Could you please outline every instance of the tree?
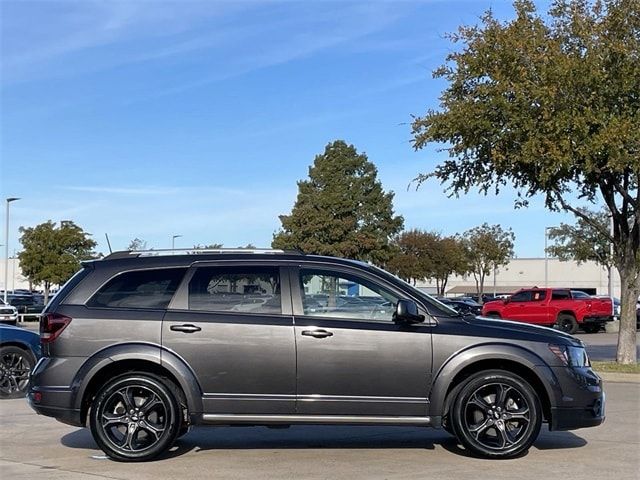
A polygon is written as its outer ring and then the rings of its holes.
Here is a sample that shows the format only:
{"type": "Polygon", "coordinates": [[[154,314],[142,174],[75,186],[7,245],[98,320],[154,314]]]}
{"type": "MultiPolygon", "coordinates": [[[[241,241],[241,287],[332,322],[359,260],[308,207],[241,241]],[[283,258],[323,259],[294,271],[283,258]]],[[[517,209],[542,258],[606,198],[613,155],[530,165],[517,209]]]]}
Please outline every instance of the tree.
{"type": "Polygon", "coordinates": [[[130,242],[127,248],[128,251],[139,251],[146,250],[148,249],[146,241],[138,238],[137,237],[130,241],[130,242]]]}
{"type": "Polygon", "coordinates": [[[385,267],[390,271],[407,282],[415,284],[417,281],[427,279],[429,271],[429,255],[428,257],[429,243],[426,233],[417,229],[414,229],[402,232],[393,239],[392,244],[393,252],[385,267]]]}
{"type": "Polygon", "coordinates": [[[44,301],[47,302],[51,285],[60,285],[66,282],[81,266],[81,262],[95,257],[93,250],[97,243],[83,229],[71,221],[63,221],[58,228],[55,222],[50,220],[34,227],[20,227],[21,241],[23,249],[18,255],[23,273],[34,284],[42,284],[44,288],[44,301]]]}
{"type": "Polygon", "coordinates": [[[403,217],[393,215],[393,192],[385,193],[377,176],[377,170],[374,164],[369,162],[365,154],[359,154],[354,146],[338,140],[327,145],[323,153],[315,157],[314,163],[309,169],[309,179],[298,182],[298,195],[290,215],[279,216],[282,226],[281,230],[274,235],[272,244],[273,248],[297,249],[307,253],[346,257],[383,264],[391,257],[390,239],[402,229],[403,217]]]}
{"type": "Polygon", "coordinates": [[[436,177],[452,196],[477,188],[485,193],[510,185],[517,191],[515,206],[525,206],[531,197],[542,195],[549,210],[567,210],[590,225],[614,244],[614,263],[620,274],[622,307],[617,359],[621,363],[636,362],[635,304],[640,292],[640,117],[640,0],[604,0],[593,3],[586,0],[556,0],[545,17],[538,13],[532,0],[515,1],[516,19],[502,23],[487,11],[478,26],[462,27],[450,38],[461,47],[448,55],[446,64],[434,72],[435,77],[444,79],[449,83],[441,97],[441,109],[429,111],[413,123],[414,147],[419,150],[431,142],[445,143],[449,157],[429,172],[418,177],[419,182],[436,177]],[[576,206],[576,200],[604,204],[613,222],[613,235],[593,217],[576,206]]]}
{"type": "Polygon", "coordinates": [[[489,225],[485,223],[480,226],[470,229],[463,233],[460,239],[465,248],[470,272],[473,276],[476,284],[476,290],[481,303],[484,292],[484,284],[486,277],[499,267],[507,264],[509,260],[513,255],[513,249],[515,237],[511,229],[505,231],[498,225],[489,225]]]}
{"type": "Polygon", "coordinates": [[[431,265],[427,277],[435,280],[438,294],[444,296],[449,277],[453,274],[465,275],[469,272],[471,267],[467,253],[463,243],[456,237],[449,236],[435,238],[434,247],[431,251],[431,265]]]}
{"type": "Polygon", "coordinates": [[[588,261],[592,261],[608,269],[609,280],[611,280],[611,269],[613,265],[613,258],[611,254],[611,243],[609,239],[601,234],[602,230],[609,229],[610,220],[606,211],[591,211],[580,207],[583,214],[591,218],[600,225],[600,229],[595,229],[592,224],[579,217],[574,225],[562,223],[557,227],[550,227],[548,233],[548,238],[556,243],[547,247],[547,253],[564,261],[574,260],[579,264],[588,261]]]}

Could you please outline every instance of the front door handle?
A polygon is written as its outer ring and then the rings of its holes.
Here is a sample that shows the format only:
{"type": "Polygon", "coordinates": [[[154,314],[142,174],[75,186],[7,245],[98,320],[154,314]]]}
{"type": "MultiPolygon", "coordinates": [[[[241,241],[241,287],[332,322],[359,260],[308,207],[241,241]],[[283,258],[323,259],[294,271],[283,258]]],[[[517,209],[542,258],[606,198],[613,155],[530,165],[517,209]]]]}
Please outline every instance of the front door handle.
{"type": "Polygon", "coordinates": [[[200,327],[190,324],[186,324],[182,325],[172,325],[169,330],[176,331],[187,333],[192,333],[200,331],[201,329],[200,327]]]}
{"type": "Polygon", "coordinates": [[[333,336],[332,332],[321,329],[316,329],[318,330],[305,330],[300,333],[304,336],[310,336],[316,338],[324,338],[328,337],[333,336]]]}

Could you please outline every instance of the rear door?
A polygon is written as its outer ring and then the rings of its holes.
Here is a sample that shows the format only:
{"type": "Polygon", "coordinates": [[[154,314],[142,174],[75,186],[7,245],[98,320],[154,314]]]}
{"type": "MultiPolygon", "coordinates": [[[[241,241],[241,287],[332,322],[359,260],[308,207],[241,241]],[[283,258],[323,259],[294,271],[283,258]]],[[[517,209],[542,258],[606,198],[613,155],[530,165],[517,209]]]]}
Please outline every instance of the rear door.
{"type": "Polygon", "coordinates": [[[295,411],[295,348],[290,293],[286,272],[274,265],[225,264],[191,267],[163,320],[162,333],[163,346],[180,356],[193,370],[203,391],[203,405],[206,413],[221,413],[289,414],[295,411]]]}

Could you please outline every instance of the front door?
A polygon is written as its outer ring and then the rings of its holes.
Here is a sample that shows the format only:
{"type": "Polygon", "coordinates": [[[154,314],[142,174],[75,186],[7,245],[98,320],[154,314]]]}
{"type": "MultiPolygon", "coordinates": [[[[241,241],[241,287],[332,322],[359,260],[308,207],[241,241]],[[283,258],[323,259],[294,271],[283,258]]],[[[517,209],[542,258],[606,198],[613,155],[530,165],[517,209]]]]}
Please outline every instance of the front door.
{"type": "Polygon", "coordinates": [[[297,413],[315,415],[354,415],[425,416],[427,411],[427,395],[431,381],[431,327],[427,324],[406,325],[394,323],[391,318],[397,301],[403,295],[378,279],[345,269],[302,268],[293,270],[292,276],[297,354],[297,413]]]}
{"type": "Polygon", "coordinates": [[[191,269],[163,320],[162,335],[163,346],[181,357],[193,370],[203,391],[204,413],[237,414],[292,414],[295,410],[295,346],[288,281],[281,282],[281,269],[277,267],[232,265],[234,266],[204,266],[191,269]]]}

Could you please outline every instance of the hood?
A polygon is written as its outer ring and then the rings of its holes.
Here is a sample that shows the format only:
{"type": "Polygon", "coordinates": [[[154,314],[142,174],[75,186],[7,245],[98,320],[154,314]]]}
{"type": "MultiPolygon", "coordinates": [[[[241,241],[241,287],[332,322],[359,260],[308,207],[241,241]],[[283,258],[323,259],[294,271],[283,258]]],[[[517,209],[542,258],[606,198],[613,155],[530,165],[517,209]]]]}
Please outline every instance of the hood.
{"type": "Polygon", "coordinates": [[[478,317],[468,317],[463,320],[476,327],[487,328],[493,330],[492,335],[502,338],[511,338],[512,336],[525,335],[536,341],[545,342],[554,344],[578,346],[584,346],[581,340],[569,334],[551,328],[512,321],[476,316],[478,317]]]}

